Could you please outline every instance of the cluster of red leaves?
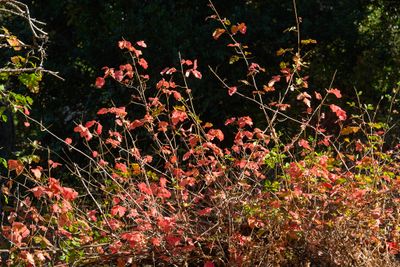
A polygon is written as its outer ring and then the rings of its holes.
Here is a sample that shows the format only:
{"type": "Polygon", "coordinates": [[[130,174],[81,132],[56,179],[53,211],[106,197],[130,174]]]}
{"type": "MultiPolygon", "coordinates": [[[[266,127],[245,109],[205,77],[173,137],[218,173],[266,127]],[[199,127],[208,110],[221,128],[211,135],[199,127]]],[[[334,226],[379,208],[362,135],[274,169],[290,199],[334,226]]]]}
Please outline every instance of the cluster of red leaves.
{"type": "MultiPolygon", "coordinates": [[[[54,247],[54,243],[56,239],[65,238],[71,239],[72,235],[66,228],[76,224],[73,202],[78,196],[78,192],[72,188],[62,186],[59,180],[51,177],[44,176],[44,170],[40,165],[34,168],[26,169],[21,161],[9,160],[10,170],[15,170],[18,175],[23,175],[34,181],[46,181],[46,184],[37,185],[28,190],[32,193],[34,198],[27,196],[20,200],[20,203],[11,211],[3,222],[1,227],[2,235],[12,243],[10,253],[16,253],[17,257],[14,262],[9,260],[6,264],[14,266],[14,264],[24,264],[24,266],[41,266],[52,260],[52,254],[50,248],[54,247]],[[41,244],[44,249],[36,246],[33,244],[41,244]],[[36,205],[35,203],[42,203],[42,207],[36,205]]],[[[49,171],[62,165],[49,159],[48,164],[49,171]]],[[[8,189],[3,188],[4,192],[10,192],[12,185],[12,181],[10,181],[8,189]]],[[[83,242],[89,242],[88,236],[82,236],[83,242]]]]}
{"type": "MultiPolygon", "coordinates": [[[[105,84],[105,80],[108,76],[119,82],[126,84],[134,77],[134,73],[133,68],[131,64],[127,63],[128,64],[120,65],[118,69],[105,67],[103,68],[104,72],[104,77],[97,77],[95,83],[95,87],[102,88],[105,84]]],[[[148,69],[148,62],[142,57],[142,51],[134,47],[131,42],[124,40],[118,42],[118,47],[122,50],[126,50],[130,52],[137,60],[138,65],[140,65],[144,69],[148,69]]],[[[148,47],[144,41],[137,41],[136,45],[143,48],[148,47]]]]}

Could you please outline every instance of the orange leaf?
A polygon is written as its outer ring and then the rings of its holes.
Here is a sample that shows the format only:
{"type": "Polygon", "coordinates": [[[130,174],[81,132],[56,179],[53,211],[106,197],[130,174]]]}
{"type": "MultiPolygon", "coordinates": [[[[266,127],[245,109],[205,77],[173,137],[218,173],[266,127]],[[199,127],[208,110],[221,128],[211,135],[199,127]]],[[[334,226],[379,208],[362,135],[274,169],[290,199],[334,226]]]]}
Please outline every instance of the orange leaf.
{"type": "Polygon", "coordinates": [[[217,28],[213,33],[212,35],[215,40],[217,40],[225,31],[225,29],[217,28]]]}
{"type": "Polygon", "coordinates": [[[23,172],[24,166],[21,161],[17,160],[8,160],[8,167],[10,171],[11,171],[15,170],[18,176],[19,175],[23,172]]]}

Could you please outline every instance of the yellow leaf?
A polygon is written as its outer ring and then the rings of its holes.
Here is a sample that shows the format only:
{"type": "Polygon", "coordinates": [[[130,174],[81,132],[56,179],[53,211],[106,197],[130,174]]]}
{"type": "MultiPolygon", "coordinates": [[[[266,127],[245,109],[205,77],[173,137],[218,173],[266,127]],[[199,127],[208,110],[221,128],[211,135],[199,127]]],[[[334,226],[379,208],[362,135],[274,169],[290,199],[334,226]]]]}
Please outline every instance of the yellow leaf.
{"type": "Polygon", "coordinates": [[[280,56],[286,53],[286,50],[282,48],[280,48],[276,53],[277,56],[280,56]]]}
{"type": "Polygon", "coordinates": [[[306,45],[312,44],[316,44],[318,42],[316,40],[312,39],[308,39],[306,40],[301,40],[301,44],[306,45]]]}
{"type": "Polygon", "coordinates": [[[236,62],[240,59],[240,57],[236,55],[232,55],[234,56],[231,56],[229,60],[229,64],[232,64],[236,62]]]}
{"type": "Polygon", "coordinates": [[[21,44],[19,40],[18,40],[16,36],[11,36],[6,39],[10,46],[14,48],[15,51],[18,51],[22,49],[21,44]]]}
{"type": "Polygon", "coordinates": [[[347,135],[351,134],[356,133],[358,132],[360,128],[356,126],[350,126],[343,128],[340,133],[342,135],[347,135]]]}
{"type": "Polygon", "coordinates": [[[287,63],[283,62],[280,62],[280,68],[283,69],[287,67],[287,63]]]}
{"type": "Polygon", "coordinates": [[[139,175],[141,173],[141,169],[139,164],[135,163],[134,163],[132,164],[131,165],[132,173],[135,175],[139,175]]]}
{"type": "Polygon", "coordinates": [[[231,23],[229,19],[225,19],[224,22],[224,24],[228,26],[232,24],[231,23]]]}
{"type": "Polygon", "coordinates": [[[173,106],[174,110],[182,111],[186,111],[186,110],[185,106],[174,106],[174,108],[173,106]]]}
{"type": "Polygon", "coordinates": [[[213,124],[209,122],[206,122],[203,127],[205,128],[209,128],[213,127],[213,124]]]}

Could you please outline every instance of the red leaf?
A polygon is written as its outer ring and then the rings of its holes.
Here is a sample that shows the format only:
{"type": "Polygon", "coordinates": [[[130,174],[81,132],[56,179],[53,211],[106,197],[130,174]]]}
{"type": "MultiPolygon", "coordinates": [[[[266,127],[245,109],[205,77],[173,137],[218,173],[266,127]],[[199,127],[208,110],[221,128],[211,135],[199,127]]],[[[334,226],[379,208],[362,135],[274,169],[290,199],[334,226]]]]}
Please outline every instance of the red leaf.
{"type": "Polygon", "coordinates": [[[71,138],[67,138],[64,140],[66,144],[67,143],[69,145],[71,145],[72,141],[72,139],[71,138]]]}
{"type": "Polygon", "coordinates": [[[146,60],[142,58],[140,58],[138,62],[138,63],[142,68],[147,69],[148,68],[148,64],[146,60]]]}
{"type": "Polygon", "coordinates": [[[117,81],[120,81],[118,82],[122,81],[122,80],[124,76],[123,72],[119,70],[117,71],[115,71],[114,74],[113,78],[117,81]]]}
{"type": "Polygon", "coordinates": [[[296,99],[299,100],[303,100],[304,103],[309,107],[310,107],[310,102],[309,98],[311,98],[311,97],[307,92],[303,92],[299,94],[296,99]]]}
{"type": "Polygon", "coordinates": [[[133,70],[132,65],[128,63],[129,64],[121,65],[120,64],[119,68],[121,71],[125,71],[129,72],[133,70]]]}
{"type": "Polygon", "coordinates": [[[74,200],[78,195],[78,194],[74,189],[66,187],[63,187],[62,190],[62,196],[67,200],[74,200]]]}
{"type": "Polygon", "coordinates": [[[240,128],[242,128],[246,126],[247,125],[251,127],[253,124],[252,119],[248,116],[244,116],[246,117],[240,117],[238,120],[239,129],[240,128]]]}
{"type": "Polygon", "coordinates": [[[80,133],[80,136],[84,138],[88,141],[92,139],[93,136],[92,135],[87,127],[85,127],[81,124],[80,124],[74,128],[74,132],[80,133]]]}
{"type": "Polygon", "coordinates": [[[142,55],[142,51],[140,50],[135,49],[132,45],[128,50],[131,52],[133,52],[137,58],[141,57],[139,56],[142,55]]]}
{"type": "Polygon", "coordinates": [[[163,177],[161,177],[160,180],[160,187],[165,188],[166,187],[167,179],[163,177]]]}
{"type": "Polygon", "coordinates": [[[303,139],[300,139],[298,143],[299,145],[300,146],[306,149],[311,150],[312,150],[310,146],[309,145],[308,141],[303,139]]]}
{"type": "Polygon", "coordinates": [[[190,149],[189,151],[184,154],[182,160],[185,161],[188,159],[189,159],[189,158],[193,153],[194,152],[193,149],[190,149]]]}
{"type": "Polygon", "coordinates": [[[147,47],[146,43],[142,40],[140,42],[139,40],[136,44],[141,47],[146,48],[147,47]]]}
{"type": "Polygon", "coordinates": [[[61,228],[59,228],[56,232],[60,237],[61,235],[65,236],[69,239],[72,239],[72,234],[66,230],[61,228]]]}
{"type": "Polygon", "coordinates": [[[135,121],[131,122],[128,128],[129,130],[133,130],[137,128],[142,126],[143,125],[145,124],[141,121],[139,120],[133,120],[135,121]]]}
{"type": "Polygon", "coordinates": [[[38,168],[31,169],[31,171],[38,180],[41,176],[41,172],[42,168],[40,167],[36,167],[38,168]]]}
{"type": "Polygon", "coordinates": [[[159,219],[158,217],[157,223],[158,227],[165,233],[167,233],[171,231],[174,227],[175,223],[175,220],[173,218],[167,217],[160,217],[159,219]]]}
{"type": "Polygon", "coordinates": [[[192,70],[193,75],[198,79],[201,79],[202,78],[202,74],[198,71],[196,70],[192,70]]]}
{"type": "Polygon", "coordinates": [[[95,82],[95,86],[98,88],[102,88],[105,84],[105,79],[102,77],[97,77],[95,82]]]}
{"type": "Polygon", "coordinates": [[[237,87],[235,86],[231,87],[229,87],[228,92],[229,96],[231,96],[237,92],[237,87]]]}
{"type": "Polygon", "coordinates": [[[172,92],[174,97],[177,101],[181,100],[182,97],[180,93],[174,90],[172,92]]]}
{"type": "Polygon", "coordinates": [[[246,27],[245,23],[241,23],[237,26],[239,31],[243,34],[245,34],[247,30],[247,25],[246,27]]]}
{"type": "Polygon", "coordinates": [[[124,40],[121,41],[120,42],[119,40],[118,45],[120,49],[126,49],[124,48],[131,49],[132,47],[132,46],[131,42],[124,40]]]}
{"type": "Polygon", "coordinates": [[[122,222],[118,220],[114,219],[110,219],[109,220],[108,219],[109,225],[111,229],[112,230],[114,231],[121,228],[122,226],[122,222]]]}
{"type": "Polygon", "coordinates": [[[138,187],[141,192],[146,194],[151,195],[152,193],[151,189],[144,183],[142,183],[144,182],[140,183],[137,185],[138,187]]]}
{"type": "Polygon", "coordinates": [[[34,195],[35,197],[39,199],[43,194],[45,192],[45,188],[41,186],[37,186],[35,187],[30,189],[30,190],[34,195]]]}
{"type": "Polygon", "coordinates": [[[180,122],[181,122],[185,121],[188,117],[186,113],[186,112],[178,110],[174,110],[173,112],[172,110],[171,119],[174,126],[178,124],[180,122]]]}
{"type": "Polygon", "coordinates": [[[340,108],[340,107],[333,104],[332,105],[331,103],[330,108],[332,111],[332,112],[336,113],[336,115],[339,119],[341,121],[345,121],[347,119],[347,115],[345,111],[340,108]]]}
{"type": "Polygon", "coordinates": [[[85,127],[88,128],[90,128],[97,122],[93,120],[91,121],[86,122],[85,127]]]}
{"type": "Polygon", "coordinates": [[[215,267],[215,264],[213,262],[209,261],[208,261],[204,263],[204,267],[215,267]]]}
{"type": "Polygon", "coordinates": [[[170,157],[170,161],[173,165],[174,164],[177,162],[177,157],[174,155],[170,157]]]}
{"type": "Polygon", "coordinates": [[[165,237],[165,239],[169,245],[174,246],[175,246],[179,245],[181,240],[180,237],[172,235],[169,235],[165,237]]]}
{"type": "Polygon", "coordinates": [[[164,69],[159,73],[162,75],[166,74],[169,75],[177,71],[176,68],[172,67],[174,68],[168,68],[168,67],[164,69]]]}
{"type": "Polygon", "coordinates": [[[161,245],[161,242],[159,238],[154,237],[152,238],[151,239],[151,243],[154,245],[152,246],[157,246],[157,247],[161,245]]]}
{"type": "Polygon", "coordinates": [[[237,120],[235,119],[237,118],[233,117],[231,118],[230,118],[225,121],[225,125],[227,125],[231,124],[237,120]]]}
{"type": "Polygon", "coordinates": [[[8,167],[10,171],[11,171],[15,170],[17,174],[18,175],[22,173],[24,168],[24,166],[21,161],[17,160],[8,160],[8,167]]]}
{"type": "Polygon", "coordinates": [[[327,182],[325,182],[321,184],[323,186],[329,189],[332,189],[333,186],[331,186],[333,185],[327,182]]]}
{"type": "Polygon", "coordinates": [[[125,112],[125,107],[113,107],[109,109],[108,112],[116,115],[116,117],[121,117],[121,118],[126,116],[127,114],[126,110],[125,112]]]}
{"type": "Polygon", "coordinates": [[[54,178],[52,178],[50,177],[48,182],[48,186],[51,191],[55,194],[57,194],[61,192],[62,192],[63,188],[60,184],[58,180],[54,178]]]}
{"type": "Polygon", "coordinates": [[[126,173],[128,172],[127,170],[127,166],[123,163],[116,163],[115,165],[115,169],[116,169],[122,172],[122,173],[126,173]]]}
{"type": "Polygon", "coordinates": [[[101,115],[106,114],[109,112],[109,109],[105,108],[100,108],[102,109],[98,110],[97,115],[101,115]]]}
{"type": "Polygon", "coordinates": [[[124,207],[119,205],[115,205],[117,206],[112,207],[111,211],[111,215],[114,216],[118,214],[119,217],[123,217],[126,212],[127,209],[124,207]]]}
{"type": "Polygon", "coordinates": [[[99,123],[97,123],[96,133],[99,135],[102,133],[102,128],[103,128],[101,124],[99,123]]]}
{"type": "Polygon", "coordinates": [[[24,107],[24,114],[26,115],[30,115],[30,112],[27,107],[24,107]]]}
{"type": "Polygon", "coordinates": [[[399,244],[396,242],[386,242],[389,252],[389,253],[394,255],[399,253],[400,247],[399,249],[399,244]]]}
{"type": "Polygon", "coordinates": [[[120,248],[122,247],[122,243],[121,241],[117,241],[113,243],[109,246],[109,247],[111,254],[115,254],[119,252],[120,252],[120,248]]]}
{"type": "Polygon", "coordinates": [[[203,209],[199,211],[198,210],[198,215],[202,216],[206,216],[206,215],[210,214],[210,213],[212,210],[213,209],[209,207],[204,209],[203,209]]]}
{"type": "Polygon", "coordinates": [[[56,168],[60,166],[62,166],[62,164],[57,162],[51,161],[53,160],[48,160],[48,164],[50,165],[50,168],[56,168]]]}
{"type": "Polygon", "coordinates": [[[158,122],[158,131],[165,132],[167,131],[168,122],[163,121],[159,121],[161,122],[158,122]]]}
{"type": "Polygon", "coordinates": [[[143,242],[144,238],[144,235],[141,233],[137,231],[133,231],[133,232],[121,234],[121,238],[128,241],[131,248],[135,248],[138,245],[143,242]]]}
{"type": "Polygon", "coordinates": [[[328,93],[333,94],[337,97],[335,98],[341,98],[342,96],[340,90],[336,88],[331,89],[327,90],[328,93]]]}
{"type": "Polygon", "coordinates": [[[194,63],[190,60],[186,60],[182,59],[181,62],[182,65],[186,65],[185,64],[188,66],[194,65],[192,64],[194,63]]]}
{"type": "Polygon", "coordinates": [[[208,136],[210,140],[213,140],[215,138],[219,139],[221,141],[225,140],[224,139],[224,135],[221,130],[217,129],[210,129],[208,132],[208,136]]]}
{"type": "Polygon", "coordinates": [[[97,220],[96,216],[94,215],[98,212],[95,210],[90,210],[92,211],[88,211],[87,214],[90,220],[94,222],[98,221],[97,220]]]}
{"type": "Polygon", "coordinates": [[[299,166],[299,164],[295,162],[291,162],[289,167],[288,172],[291,178],[298,178],[302,176],[303,174],[303,172],[299,166]]]}
{"type": "Polygon", "coordinates": [[[23,239],[29,236],[30,232],[28,228],[22,223],[18,222],[13,222],[12,227],[11,241],[14,243],[18,246],[21,244],[23,239]]]}

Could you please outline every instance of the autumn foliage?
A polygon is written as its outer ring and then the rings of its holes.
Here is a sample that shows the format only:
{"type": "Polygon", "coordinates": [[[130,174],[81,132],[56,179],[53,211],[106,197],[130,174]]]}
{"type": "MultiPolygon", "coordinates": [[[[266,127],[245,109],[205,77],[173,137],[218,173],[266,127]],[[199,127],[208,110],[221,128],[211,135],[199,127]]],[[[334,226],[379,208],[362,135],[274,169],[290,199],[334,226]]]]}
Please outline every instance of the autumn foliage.
{"type": "MultiPolygon", "coordinates": [[[[399,146],[385,147],[385,135],[390,127],[383,122],[367,120],[369,110],[361,108],[348,110],[340,89],[331,87],[315,91],[308,81],[306,60],[301,53],[316,42],[305,39],[298,48],[279,51],[278,56],[285,57],[278,73],[271,73],[258,64],[253,56],[249,57],[249,48],[239,40],[248,30],[244,22],[234,24],[219,15],[211,4],[213,14],[210,18],[221,24],[211,35],[210,41],[228,43],[220,49],[228,49],[239,59],[234,67],[243,68],[243,77],[228,81],[205,62],[181,58],[178,65],[161,68],[158,83],[150,84],[147,69],[155,67],[145,57],[147,44],[143,41],[132,42],[125,40],[118,41],[118,47],[128,60],[117,67],[106,66],[94,83],[95,90],[107,90],[109,83],[118,84],[133,93],[127,106],[99,106],[96,118],[72,126],[75,136],[57,137],[71,156],[63,162],[55,162],[51,158],[39,162],[14,159],[8,161],[10,178],[2,189],[14,205],[7,213],[1,230],[8,243],[9,256],[5,263],[11,266],[76,266],[112,264],[119,266],[139,266],[144,263],[159,266],[306,266],[396,266],[399,251],[400,175],[399,146]],[[228,97],[240,97],[245,104],[258,106],[263,118],[261,122],[249,116],[222,118],[225,127],[216,128],[212,123],[202,121],[195,109],[191,86],[204,75],[213,75],[228,97]],[[79,165],[72,159],[75,154],[85,158],[79,165]]],[[[34,119],[25,114],[29,121],[34,119]]]]}

